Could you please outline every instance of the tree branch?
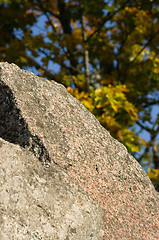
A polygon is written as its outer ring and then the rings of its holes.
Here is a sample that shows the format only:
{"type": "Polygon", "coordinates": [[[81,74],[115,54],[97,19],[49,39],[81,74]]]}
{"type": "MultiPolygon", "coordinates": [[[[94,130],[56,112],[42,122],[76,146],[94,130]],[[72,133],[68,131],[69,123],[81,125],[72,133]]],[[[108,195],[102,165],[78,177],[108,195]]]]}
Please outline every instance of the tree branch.
{"type": "Polygon", "coordinates": [[[136,123],[143,129],[149,132],[151,129],[149,127],[145,126],[138,121],[140,120],[137,120],[136,123]]]}
{"type": "Polygon", "coordinates": [[[146,48],[148,45],[149,47],[149,45],[153,40],[159,33],[159,31],[156,32],[156,33],[151,36],[147,42],[147,44],[146,42],[142,48],[134,58],[132,61],[130,61],[128,65],[129,65],[136,61],[136,60],[139,56],[146,48]]]}
{"type": "Polygon", "coordinates": [[[157,143],[156,145],[155,140],[152,145],[153,157],[154,161],[154,165],[155,169],[159,169],[159,152],[157,147],[157,143]]]}
{"type": "MultiPolygon", "coordinates": [[[[48,16],[48,12],[50,12],[47,8],[46,10],[41,0],[38,0],[39,3],[43,12],[47,18],[54,32],[58,32],[57,31],[49,15],[48,16]]],[[[52,14],[53,16],[58,18],[58,15],[55,14],[51,12],[51,16],[52,14]]]]}
{"type": "Polygon", "coordinates": [[[88,42],[95,34],[100,32],[102,28],[105,24],[106,22],[111,20],[114,16],[114,15],[124,9],[126,5],[129,1],[126,1],[121,7],[112,13],[110,12],[103,18],[98,28],[92,33],[88,36],[87,41],[88,42]]]}
{"type": "Polygon", "coordinates": [[[58,0],[58,3],[57,3],[59,11],[59,17],[58,17],[61,23],[64,33],[65,34],[71,34],[72,32],[70,21],[70,13],[66,6],[65,1],[63,0],[58,0]]]}
{"type": "MultiPolygon", "coordinates": [[[[85,73],[86,81],[86,85],[85,87],[87,92],[89,92],[90,82],[90,76],[89,61],[89,52],[85,47],[84,45],[84,59],[85,73]]],[[[81,3],[81,12],[82,10],[81,19],[82,30],[83,42],[85,43],[87,42],[86,27],[85,21],[84,18],[84,11],[85,13],[83,2],[82,0],[80,1],[81,3]]]]}
{"type": "Polygon", "coordinates": [[[142,125],[141,123],[137,122],[137,124],[145,130],[149,132],[151,134],[151,138],[148,144],[148,147],[145,148],[145,150],[142,155],[138,158],[138,162],[140,163],[142,159],[146,157],[150,149],[150,147],[152,147],[153,155],[153,161],[156,169],[156,166],[159,167],[159,157],[157,149],[156,151],[157,147],[155,141],[156,138],[159,132],[159,125],[156,131],[155,128],[158,123],[158,118],[157,118],[153,125],[152,129],[149,128],[142,125]]]}
{"type": "Polygon", "coordinates": [[[44,72],[45,73],[44,76],[47,76],[51,81],[51,79],[56,81],[56,79],[55,75],[50,72],[44,68],[36,61],[30,56],[27,57],[30,58],[31,62],[32,60],[34,64],[34,66],[37,70],[42,69],[44,72]]]}

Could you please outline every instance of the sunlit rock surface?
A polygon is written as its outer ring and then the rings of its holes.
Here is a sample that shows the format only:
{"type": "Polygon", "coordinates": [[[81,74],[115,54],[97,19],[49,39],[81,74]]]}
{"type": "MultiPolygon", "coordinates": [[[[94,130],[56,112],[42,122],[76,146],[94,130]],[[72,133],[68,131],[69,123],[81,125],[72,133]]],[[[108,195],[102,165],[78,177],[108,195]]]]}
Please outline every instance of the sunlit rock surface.
{"type": "Polygon", "coordinates": [[[129,155],[125,147],[114,139],[110,135],[81,103],[69,94],[63,86],[54,82],[36,76],[29,72],[22,70],[14,64],[0,63],[0,239],[28,240],[33,239],[56,240],[116,240],[159,239],[159,197],[153,186],[141,167],[133,157],[129,155]]]}

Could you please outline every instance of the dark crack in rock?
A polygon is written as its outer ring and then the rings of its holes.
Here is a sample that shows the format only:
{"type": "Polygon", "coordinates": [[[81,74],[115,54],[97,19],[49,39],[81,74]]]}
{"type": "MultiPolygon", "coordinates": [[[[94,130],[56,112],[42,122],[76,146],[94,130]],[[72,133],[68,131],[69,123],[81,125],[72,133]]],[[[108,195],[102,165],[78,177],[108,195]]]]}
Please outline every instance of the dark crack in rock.
{"type": "Polygon", "coordinates": [[[50,158],[48,153],[45,147],[40,139],[37,135],[33,136],[28,129],[28,125],[25,121],[21,114],[20,110],[17,106],[16,101],[10,88],[5,84],[1,81],[0,84],[0,137],[7,141],[11,143],[17,144],[24,148],[28,148],[37,158],[45,164],[49,163],[50,162],[50,158]]]}

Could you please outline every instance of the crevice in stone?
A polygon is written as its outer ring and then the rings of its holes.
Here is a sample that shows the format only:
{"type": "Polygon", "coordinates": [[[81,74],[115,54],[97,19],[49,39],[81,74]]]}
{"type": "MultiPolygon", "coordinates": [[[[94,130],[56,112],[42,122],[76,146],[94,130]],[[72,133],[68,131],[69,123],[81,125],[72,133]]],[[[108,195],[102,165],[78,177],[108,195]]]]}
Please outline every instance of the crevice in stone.
{"type": "Polygon", "coordinates": [[[17,144],[33,153],[36,158],[40,161],[41,161],[45,164],[51,162],[49,154],[42,141],[37,135],[32,135],[28,128],[28,125],[22,115],[20,109],[18,109],[15,98],[10,88],[1,81],[0,82],[0,137],[4,139],[4,140],[14,144],[17,144]]]}

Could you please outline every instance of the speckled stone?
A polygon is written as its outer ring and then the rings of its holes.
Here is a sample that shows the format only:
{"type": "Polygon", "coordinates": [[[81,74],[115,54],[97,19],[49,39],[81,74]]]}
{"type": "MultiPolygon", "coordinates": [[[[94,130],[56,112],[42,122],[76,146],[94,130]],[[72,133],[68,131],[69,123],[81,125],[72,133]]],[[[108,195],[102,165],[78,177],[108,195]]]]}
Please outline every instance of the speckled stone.
{"type": "Polygon", "coordinates": [[[36,76],[32,73],[22,70],[14,64],[0,63],[0,230],[0,239],[19,240],[23,239],[66,240],[151,240],[159,240],[159,196],[147,176],[134,158],[130,155],[122,144],[110,136],[109,132],[105,130],[91,113],[76,99],[70,95],[62,85],[36,76]]]}

